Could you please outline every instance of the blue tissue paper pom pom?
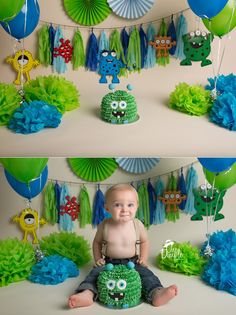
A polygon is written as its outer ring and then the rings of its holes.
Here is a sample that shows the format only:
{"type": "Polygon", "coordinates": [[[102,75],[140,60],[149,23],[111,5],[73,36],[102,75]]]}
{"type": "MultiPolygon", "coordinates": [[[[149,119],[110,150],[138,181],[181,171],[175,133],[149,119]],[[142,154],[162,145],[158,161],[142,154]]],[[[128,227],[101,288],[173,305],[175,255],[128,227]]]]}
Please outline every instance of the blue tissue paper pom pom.
{"type": "Polygon", "coordinates": [[[213,78],[208,78],[208,83],[209,81],[210,85],[205,86],[206,90],[213,90],[216,88],[219,94],[226,93],[224,92],[229,92],[235,95],[236,97],[236,77],[234,74],[230,74],[226,76],[225,75],[221,75],[217,77],[213,78]],[[216,87],[215,86],[215,81],[216,83],[216,87]]]}
{"type": "Polygon", "coordinates": [[[20,107],[16,109],[9,123],[8,128],[18,133],[27,134],[34,133],[39,131],[46,127],[51,127],[56,128],[60,124],[62,115],[55,106],[46,103],[42,101],[33,101],[29,103],[24,102],[20,107]]]}
{"type": "MultiPolygon", "coordinates": [[[[213,250],[213,254],[205,267],[202,275],[202,279],[210,285],[214,287],[219,290],[223,290],[228,292],[236,296],[236,281],[235,283],[236,275],[236,233],[231,229],[225,232],[219,231],[214,233],[210,236],[209,243],[210,246],[213,250]]],[[[201,251],[204,252],[208,242],[204,243],[201,251]]]]}
{"type": "Polygon", "coordinates": [[[43,258],[43,259],[32,267],[32,273],[29,277],[29,280],[33,282],[42,284],[47,285],[55,285],[64,281],[69,277],[75,277],[79,275],[79,271],[77,267],[74,262],[65,257],[58,255],[52,255],[43,258]]]}

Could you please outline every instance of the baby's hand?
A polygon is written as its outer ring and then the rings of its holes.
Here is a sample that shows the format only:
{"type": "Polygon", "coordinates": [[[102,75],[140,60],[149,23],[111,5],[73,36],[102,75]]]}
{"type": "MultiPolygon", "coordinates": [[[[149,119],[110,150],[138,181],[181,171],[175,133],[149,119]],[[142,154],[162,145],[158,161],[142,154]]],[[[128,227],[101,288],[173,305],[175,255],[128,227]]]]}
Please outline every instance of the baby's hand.
{"type": "Polygon", "coordinates": [[[98,259],[95,263],[95,266],[101,266],[105,265],[105,260],[102,258],[98,259]]]}
{"type": "Polygon", "coordinates": [[[142,257],[140,257],[139,259],[138,257],[137,264],[139,264],[145,267],[148,267],[147,262],[142,259],[142,257]]]}

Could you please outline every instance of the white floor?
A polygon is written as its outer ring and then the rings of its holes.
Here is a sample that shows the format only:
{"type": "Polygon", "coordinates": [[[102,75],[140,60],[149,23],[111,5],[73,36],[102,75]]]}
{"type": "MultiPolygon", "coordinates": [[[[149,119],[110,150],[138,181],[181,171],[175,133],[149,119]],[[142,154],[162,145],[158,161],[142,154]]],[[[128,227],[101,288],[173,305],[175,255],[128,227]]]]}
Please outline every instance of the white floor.
{"type": "Polygon", "coordinates": [[[164,286],[176,283],[180,292],[177,297],[169,303],[157,309],[148,304],[144,303],[134,308],[123,310],[112,310],[104,307],[95,302],[92,306],[81,309],[75,309],[71,310],[67,308],[67,298],[73,291],[88,271],[91,266],[87,266],[81,269],[81,275],[77,278],[67,279],[64,283],[54,286],[47,286],[35,284],[27,281],[12,284],[6,287],[0,288],[0,305],[1,315],[36,315],[79,314],[84,315],[110,314],[114,312],[116,314],[132,313],[141,314],[152,314],[157,313],[161,315],[201,315],[207,314],[222,315],[235,315],[236,303],[236,297],[226,292],[218,291],[202,282],[199,277],[187,276],[170,272],[161,271],[152,265],[151,268],[160,278],[164,286]]]}

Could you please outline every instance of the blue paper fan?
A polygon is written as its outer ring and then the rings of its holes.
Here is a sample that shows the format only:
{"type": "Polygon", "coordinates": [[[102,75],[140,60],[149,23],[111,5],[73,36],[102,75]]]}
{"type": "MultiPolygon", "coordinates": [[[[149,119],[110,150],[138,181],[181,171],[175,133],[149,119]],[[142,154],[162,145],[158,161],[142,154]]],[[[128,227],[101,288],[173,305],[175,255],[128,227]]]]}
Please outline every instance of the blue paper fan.
{"type": "Polygon", "coordinates": [[[127,19],[136,19],[141,17],[147,13],[153,5],[154,4],[154,0],[107,0],[108,3],[113,12],[119,16],[120,16],[127,19]]]}
{"type": "Polygon", "coordinates": [[[147,172],[153,168],[160,160],[159,158],[116,158],[116,161],[121,168],[127,172],[132,173],[139,174],[147,172]]]}

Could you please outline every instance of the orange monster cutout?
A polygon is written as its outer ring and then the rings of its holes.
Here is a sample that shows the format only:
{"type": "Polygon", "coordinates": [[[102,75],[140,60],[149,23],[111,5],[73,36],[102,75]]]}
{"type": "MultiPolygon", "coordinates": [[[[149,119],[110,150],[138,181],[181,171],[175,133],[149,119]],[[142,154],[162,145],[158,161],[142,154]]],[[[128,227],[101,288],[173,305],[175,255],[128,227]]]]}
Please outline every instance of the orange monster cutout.
{"type": "Polygon", "coordinates": [[[148,43],[156,49],[157,58],[163,57],[167,57],[169,55],[169,51],[172,47],[176,45],[176,41],[172,41],[171,37],[169,36],[156,36],[154,41],[151,41],[148,43]]]}
{"type": "Polygon", "coordinates": [[[186,195],[181,195],[181,191],[178,191],[174,190],[172,191],[166,191],[164,192],[164,196],[159,196],[158,198],[166,207],[166,211],[167,213],[174,212],[178,212],[178,207],[177,207],[182,201],[186,199],[186,195]]]}

